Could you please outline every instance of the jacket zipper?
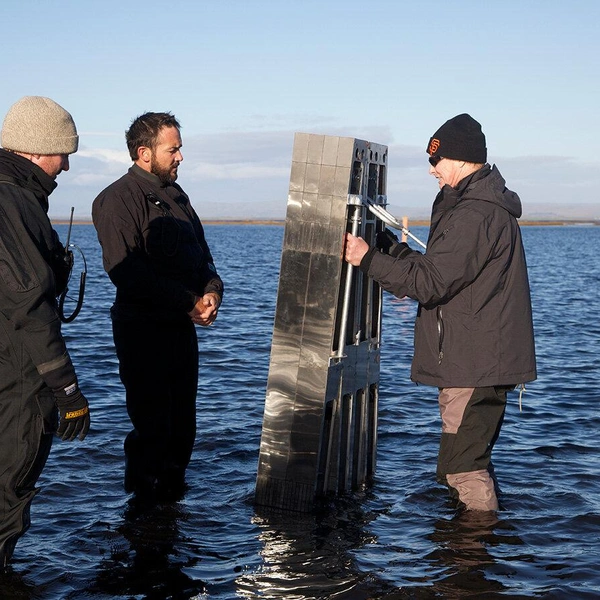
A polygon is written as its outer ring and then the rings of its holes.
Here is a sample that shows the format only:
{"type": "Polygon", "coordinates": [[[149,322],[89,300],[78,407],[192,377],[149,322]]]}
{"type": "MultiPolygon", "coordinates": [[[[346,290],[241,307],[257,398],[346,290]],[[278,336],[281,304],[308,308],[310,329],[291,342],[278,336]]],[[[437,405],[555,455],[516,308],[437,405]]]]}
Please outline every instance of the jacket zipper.
{"type": "Polygon", "coordinates": [[[437,306],[437,317],[438,339],[439,346],[438,351],[438,364],[441,364],[444,357],[443,347],[444,329],[443,319],[442,314],[442,310],[441,306],[437,306]]]}

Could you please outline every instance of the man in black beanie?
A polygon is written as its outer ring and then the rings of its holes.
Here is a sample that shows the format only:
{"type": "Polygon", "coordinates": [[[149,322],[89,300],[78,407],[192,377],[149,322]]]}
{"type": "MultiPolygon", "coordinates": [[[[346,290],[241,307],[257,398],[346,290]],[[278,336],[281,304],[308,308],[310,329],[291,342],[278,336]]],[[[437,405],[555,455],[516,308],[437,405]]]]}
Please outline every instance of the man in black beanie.
{"type": "Polygon", "coordinates": [[[498,169],[487,164],[486,140],[479,123],[467,114],[460,114],[444,123],[431,137],[427,146],[431,174],[437,179],[440,190],[433,204],[426,254],[422,254],[401,243],[387,230],[379,235],[378,246],[371,248],[360,238],[347,233],[345,259],[399,298],[407,296],[419,302],[415,326],[415,348],[410,377],[414,382],[438,387],[442,430],[437,471],[438,481],[448,486],[453,497],[467,510],[492,511],[498,509],[497,488],[492,469],[491,454],[503,421],[507,394],[518,385],[536,379],[536,366],[530,294],[524,250],[517,220],[521,215],[521,203],[517,194],[507,189],[498,169]]]}

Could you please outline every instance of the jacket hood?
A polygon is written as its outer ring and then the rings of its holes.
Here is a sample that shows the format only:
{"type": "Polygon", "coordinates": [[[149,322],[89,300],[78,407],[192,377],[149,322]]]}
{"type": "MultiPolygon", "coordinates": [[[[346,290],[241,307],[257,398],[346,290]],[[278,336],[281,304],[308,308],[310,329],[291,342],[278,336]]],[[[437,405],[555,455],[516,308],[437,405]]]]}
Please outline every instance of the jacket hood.
{"type": "Polygon", "coordinates": [[[504,179],[495,165],[491,167],[488,164],[460,182],[457,190],[462,199],[477,199],[493,203],[508,211],[513,216],[518,219],[522,214],[522,206],[520,198],[517,194],[506,187],[504,179]]]}

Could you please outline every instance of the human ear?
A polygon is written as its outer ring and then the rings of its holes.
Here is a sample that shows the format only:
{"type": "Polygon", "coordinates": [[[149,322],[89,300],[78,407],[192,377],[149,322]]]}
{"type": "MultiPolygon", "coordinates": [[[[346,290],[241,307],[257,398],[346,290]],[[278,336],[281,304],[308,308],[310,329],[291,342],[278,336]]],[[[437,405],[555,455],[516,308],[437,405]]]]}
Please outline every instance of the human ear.
{"type": "Polygon", "coordinates": [[[152,154],[150,148],[144,146],[140,146],[137,151],[138,159],[146,163],[149,163],[151,159],[152,154]]]}

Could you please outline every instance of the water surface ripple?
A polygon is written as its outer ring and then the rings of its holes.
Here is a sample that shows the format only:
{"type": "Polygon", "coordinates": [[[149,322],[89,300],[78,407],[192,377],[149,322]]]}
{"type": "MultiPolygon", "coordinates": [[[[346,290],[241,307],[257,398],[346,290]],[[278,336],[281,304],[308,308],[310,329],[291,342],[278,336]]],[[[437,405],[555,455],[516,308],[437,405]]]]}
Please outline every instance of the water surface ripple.
{"type": "MultiPolygon", "coordinates": [[[[122,490],[123,440],[129,428],[113,347],[108,313],[114,291],[102,269],[100,252],[92,226],[75,226],[72,238],[86,253],[89,268],[87,297],[80,317],[64,328],[80,380],[93,409],[92,430],[83,444],[56,442],[33,504],[31,529],[17,545],[13,572],[0,580],[0,598],[82,599],[345,599],[514,598],[583,599],[600,597],[599,553],[600,511],[599,395],[596,385],[600,370],[599,277],[600,227],[523,227],[532,288],[539,380],[528,385],[520,413],[516,394],[510,397],[505,424],[494,457],[502,491],[501,509],[496,517],[455,514],[434,475],[440,424],[435,389],[413,385],[409,379],[415,303],[385,295],[377,475],[372,487],[309,515],[289,515],[252,506],[276,296],[283,227],[263,225],[208,225],[205,232],[226,285],[225,301],[216,325],[199,331],[201,352],[197,442],[188,475],[189,491],[183,501],[139,513],[122,490]]],[[[414,230],[423,239],[426,230],[414,230]]]]}

